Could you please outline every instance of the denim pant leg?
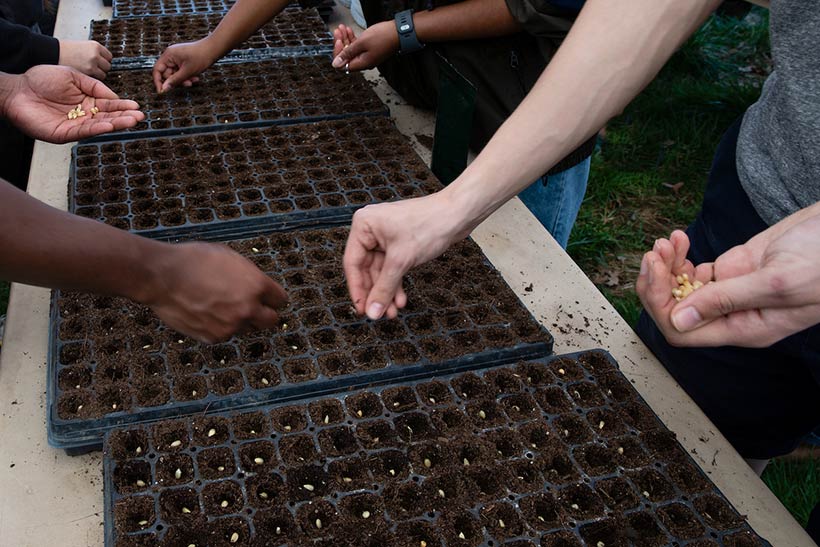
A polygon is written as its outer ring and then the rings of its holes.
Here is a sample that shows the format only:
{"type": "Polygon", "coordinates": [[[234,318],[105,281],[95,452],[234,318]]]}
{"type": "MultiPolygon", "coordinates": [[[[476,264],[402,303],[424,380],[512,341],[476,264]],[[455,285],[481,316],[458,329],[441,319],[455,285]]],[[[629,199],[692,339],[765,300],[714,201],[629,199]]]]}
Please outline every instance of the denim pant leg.
{"type": "Polygon", "coordinates": [[[572,228],[585,195],[590,169],[590,157],[573,167],[556,174],[542,177],[517,195],[522,201],[561,246],[566,248],[572,228]]]}

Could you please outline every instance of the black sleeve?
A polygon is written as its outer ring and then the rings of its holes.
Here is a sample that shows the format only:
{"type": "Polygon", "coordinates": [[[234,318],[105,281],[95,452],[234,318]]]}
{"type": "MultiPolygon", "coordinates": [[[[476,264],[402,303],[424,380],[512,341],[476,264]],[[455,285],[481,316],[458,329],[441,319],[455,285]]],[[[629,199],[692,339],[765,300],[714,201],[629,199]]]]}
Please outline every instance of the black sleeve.
{"type": "Polygon", "coordinates": [[[570,10],[560,8],[547,0],[505,0],[508,8],[513,17],[529,34],[558,41],[562,41],[570,29],[577,13],[570,10]]]}
{"type": "Polygon", "coordinates": [[[57,64],[59,59],[59,43],[57,39],[36,33],[27,27],[11,23],[4,19],[0,19],[0,67],[1,72],[17,74],[22,73],[34,66],[42,64],[57,64]]]}

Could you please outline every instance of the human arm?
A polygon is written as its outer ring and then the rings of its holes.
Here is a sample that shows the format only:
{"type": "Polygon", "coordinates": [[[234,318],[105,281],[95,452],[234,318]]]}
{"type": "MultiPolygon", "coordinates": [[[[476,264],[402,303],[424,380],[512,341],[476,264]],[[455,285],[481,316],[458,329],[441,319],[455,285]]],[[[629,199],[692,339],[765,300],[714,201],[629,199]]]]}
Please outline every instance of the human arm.
{"type": "Polygon", "coordinates": [[[706,347],[728,345],[748,347],[767,347],[790,335],[820,323],[820,250],[816,244],[820,236],[820,204],[816,204],[790,216],[743,244],[729,250],[712,263],[699,264],[696,268],[685,258],[689,248],[689,240],[683,232],[675,231],[669,239],[658,239],[653,249],[644,256],[636,289],[646,310],[669,342],[677,346],[706,347]],[[678,303],[672,296],[671,289],[677,286],[676,277],[684,273],[705,285],[678,303]]]}
{"type": "MultiPolygon", "coordinates": [[[[413,14],[413,21],[417,36],[422,43],[426,43],[496,37],[515,33],[522,29],[512,16],[504,0],[464,0],[464,1],[427,11],[418,11],[413,14]]],[[[399,39],[394,21],[385,21],[369,27],[356,39],[351,28],[341,24],[334,32],[335,43],[333,66],[340,69],[349,63],[349,70],[362,70],[376,66],[399,51],[399,39]]]]}
{"type": "Polygon", "coordinates": [[[163,52],[153,67],[152,75],[157,91],[161,93],[180,85],[189,86],[196,81],[198,75],[253,34],[288,5],[289,0],[238,0],[211,34],[197,41],[172,45],[163,52]]]}
{"type": "Polygon", "coordinates": [[[345,270],[351,295],[358,312],[363,313],[375,303],[380,313],[367,313],[372,318],[378,318],[394,300],[403,275],[410,268],[436,257],[455,241],[466,236],[484,219],[597,131],[613,116],[619,113],[656,74],[676,49],[699,25],[718,4],[719,0],[631,0],[620,2],[588,0],[563,44],[528,96],[496,133],[482,152],[460,176],[445,189],[430,197],[365,207],[355,214],[345,257],[345,270]]]}
{"type": "Polygon", "coordinates": [[[180,332],[210,343],[225,339],[237,331],[252,328],[271,328],[279,322],[276,310],[288,301],[284,291],[249,261],[223,246],[199,243],[172,245],[142,238],[97,222],[72,215],[45,205],[4,181],[0,183],[0,278],[33,285],[122,296],[151,307],[166,324],[180,332]]]}
{"type": "Polygon", "coordinates": [[[8,120],[29,136],[54,143],[62,143],[91,137],[103,133],[132,127],[144,118],[144,114],[138,110],[139,105],[133,101],[118,99],[116,94],[99,81],[66,67],[36,66],[20,76],[0,73],[0,116],[8,120]],[[66,114],[78,105],[82,105],[85,116],[70,121],[66,114]],[[100,110],[92,117],[91,109],[95,106],[100,110]]]}

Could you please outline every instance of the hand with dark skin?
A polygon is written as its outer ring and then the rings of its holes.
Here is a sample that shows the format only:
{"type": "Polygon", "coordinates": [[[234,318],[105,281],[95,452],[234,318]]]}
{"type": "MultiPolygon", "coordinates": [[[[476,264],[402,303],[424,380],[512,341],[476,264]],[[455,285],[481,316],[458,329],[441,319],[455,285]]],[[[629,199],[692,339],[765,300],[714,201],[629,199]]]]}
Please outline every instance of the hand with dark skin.
{"type": "Polygon", "coordinates": [[[68,67],[42,65],[30,69],[22,75],[7,75],[0,72],[0,115],[31,137],[54,143],[64,143],[87,138],[112,131],[125,129],[134,126],[145,117],[136,102],[121,99],[101,82],[68,67]],[[71,120],[66,114],[80,104],[87,115],[71,120]],[[91,110],[95,105],[100,111],[92,117],[91,110]]]}
{"type": "Polygon", "coordinates": [[[237,0],[216,28],[212,34],[197,41],[172,45],[163,52],[153,67],[152,76],[157,92],[163,93],[177,86],[189,87],[198,81],[200,74],[214,63],[239,45],[280,12],[288,5],[289,0],[237,0]]]}
{"type": "Polygon", "coordinates": [[[746,347],[767,347],[790,335],[820,323],[820,248],[817,244],[820,233],[820,203],[794,214],[743,244],[733,248],[717,258],[716,262],[694,265],[686,259],[690,241],[684,232],[676,231],[667,239],[657,239],[653,250],[644,255],[636,289],[645,308],[670,344],[677,346],[708,347],[731,345],[746,347]],[[699,281],[705,285],[678,303],[670,291],[677,286],[676,276],[686,273],[692,281],[699,281]]]}

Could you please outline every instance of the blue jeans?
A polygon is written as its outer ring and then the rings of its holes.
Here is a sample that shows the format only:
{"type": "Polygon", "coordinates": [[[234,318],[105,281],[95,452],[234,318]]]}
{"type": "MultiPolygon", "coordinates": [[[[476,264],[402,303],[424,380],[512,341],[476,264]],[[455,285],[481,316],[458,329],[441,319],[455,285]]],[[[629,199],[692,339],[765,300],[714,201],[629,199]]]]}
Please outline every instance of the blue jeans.
{"type": "Polygon", "coordinates": [[[572,228],[585,195],[590,169],[590,157],[575,166],[556,174],[542,177],[517,195],[521,200],[562,247],[566,248],[572,228]]]}

